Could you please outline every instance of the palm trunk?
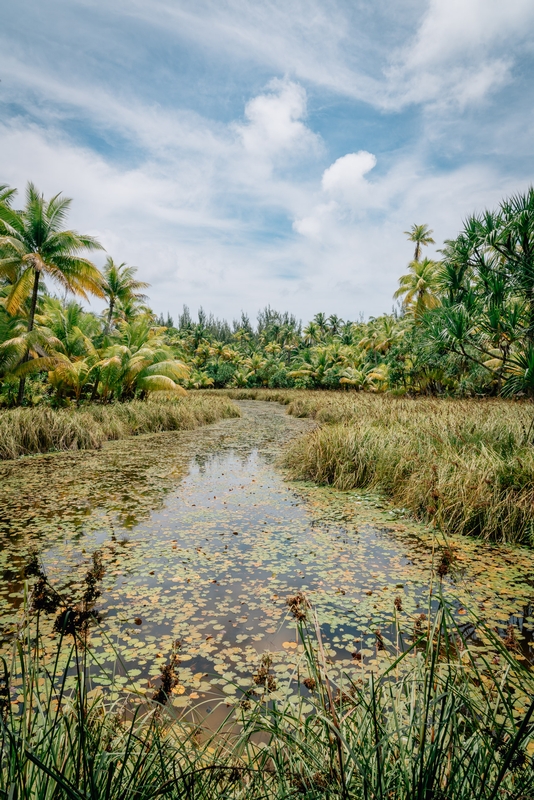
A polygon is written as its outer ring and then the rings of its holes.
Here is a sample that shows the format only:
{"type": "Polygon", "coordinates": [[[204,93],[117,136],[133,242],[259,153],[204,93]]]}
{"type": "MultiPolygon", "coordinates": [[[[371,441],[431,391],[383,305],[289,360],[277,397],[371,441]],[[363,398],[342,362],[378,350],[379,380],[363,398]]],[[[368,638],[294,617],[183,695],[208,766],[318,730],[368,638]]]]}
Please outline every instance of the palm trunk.
{"type": "Polygon", "coordinates": [[[99,383],[99,376],[97,376],[94,383],[91,395],[90,401],[92,402],[96,401],[99,383]]]}
{"type": "MultiPolygon", "coordinates": [[[[40,271],[36,269],[35,272],[30,312],[28,322],[28,333],[33,330],[36,307],[37,303],[39,282],[40,276],[40,271]]],[[[25,389],[25,377],[21,377],[19,383],[17,402],[17,405],[22,405],[25,389]]],[[[22,364],[29,360],[29,353],[27,353],[23,360],[22,364]]]]}
{"type": "Polygon", "coordinates": [[[111,298],[110,301],[108,314],[108,317],[105,332],[106,334],[110,333],[111,329],[111,325],[112,317],[114,306],[114,302],[111,298]]]}
{"type": "Polygon", "coordinates": [[[528,337],[531,343],[534,343],[534,285],[530,290],[529,294],[528,303],[528,313],[529,317],[528,326],[528,337]]]}

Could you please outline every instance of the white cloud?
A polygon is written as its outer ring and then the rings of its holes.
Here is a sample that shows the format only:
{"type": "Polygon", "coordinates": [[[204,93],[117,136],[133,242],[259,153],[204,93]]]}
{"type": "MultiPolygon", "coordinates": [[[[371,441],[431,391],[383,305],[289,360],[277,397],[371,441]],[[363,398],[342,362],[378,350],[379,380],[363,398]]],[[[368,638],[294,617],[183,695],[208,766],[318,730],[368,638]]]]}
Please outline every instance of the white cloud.
{"type": "Polygon", "coordinates": [[[397,109],[408,103],[428,103],[434,106],[447,106],[451,104],[463,108],[470,103],[481,101],[492,91],[500,88],[510,81],[514,63],[522,48],[528,44],[534,22],[534,4],[529,0],[509,0],[505,3],[500,0],[431,0],[413,38],[405,43],[394,55],[391,63],[385,70],[388,82],[384,105],[397,109]]]}
{"type": "MultiPolygon", "coordinates": [[[[271,71],[369,103],[378,108],[398,109],[413,103],[445,106],[451,103],[461,107],[480,100],[509,81],[519,51],[529,45],[534,17],[533,0],[415,0],[377,0],[355,3],[338,0],[267,0],[261,3],[251,3],[247,0],[198,0],[193,4],[186,0],[154,0],[149,4],[140,0],[109,0],[109,12],[112,16],[126,13],[150,28],[173,33],[182,40],[192,41],[212,58],[223,57],[237,63],[259,64],[271,71]]],[[[85,0],[88,6],[102,7],[98,0],[85,0]]]]}
{"type": "MultiPolygon", "coordinates": [[[[72,226],[97,236],[111,255],[140,267],[140,277],[152,284],[150,294],[156,308],[173,311],[184,301],[197,308],[200,303],[222,314],[238,315],[242,306],[252,310],[266,302],[276,302],[287,290],[286,274],[295,274],[295,264],[276,240],[264,242],[259,249],[256,239],[264,224],[263,215],[271,209],[291,215],[304,202],[305,190],[299,181],[271,175],[271,167],[288,157],[294,165],[320,148],[320,139],[305,125],[306,93],[299,85],[278,80],[246,105],[245,121],[215,128],[207,138],[202,119],[197,117],[199,148],[193,152],[194,128],[191,119],[183,142],[179,125],[173,147],[163,148],[158,145],[134,168],[117,165],[88,148],[76,145],[49,119],[46,128],[19,119],[0,127],[0,148],[4,163],[2,180],[21,189],[30,178],[47,197],[59,191],[74,198],[71,219],[72,226]]],[[[138,129],[133,111],[128,129],[133,141],[144,141],[145,128],[138,129]]],[[[150,125],[166,127],[167,115],[152,114],[150,125]]],[[[103,119],[109,105],[100,108],[103,119]]]]}
{"type": "MultiPolygon", "coordinates": [[[[375,41],[371,46],[351,6],[337,0],[269,0],[259,3],[252,3],[248,0],[198,0],[193,4],[185,0],[154,0],[149,4],[140,0],[127,0],[128,14],[142,20],[143,24],[174,32],[179,36],[192,40],[212,56],[216,53],[235,61],[260,63],[273,73],[293,75],[296,79],[345,93],[349,96],[369,99],[379,87],[379,82],[362,67],[380,50],[387,52],[388,42],[383,32],[383,44],[375,41]]],[[[125,0],[115,0],[112,4],[119,8],[125,8],[125,0]]]]}
{"type": "Polygon", "coordinates": [[[246,124],[235,126],[241,137],[245,150],[256,158],[265,159],[274,159],[278,156],[291,154],[292,158],[299,153],[305,154],[311,149],[317,150],[320,146],[319,138],[303,122],[306,116],[307,104],[306,92],[302,86],[291,81],[274,79],[268,85],[268,92],[256,96],[245,105],[246,124]]]}
{"type": "MultiPolygon", "coordinates": [[[[293,228],[302,238],[300,253],[309,270],[310,296],[320,299],[317,308],[355,319],[360,311],[376,314],[389,310],[399,276],[412,256],[411,246],[402,233],[413,224],[428,223],[434,231],[437,248],[445,238],[454,237],[468,213],[497,205],[502,196],[524,188],[519,178],[503,179],[493,167],[469,164],[444,173],[429,169],[422,157],[405,157],[396,161],[390,169],[370,182],[354,167],[354,183],[366,182],[365,196],[355,209],[330,198],[332,189],[338,191],[337,178],[344,182],[347,173],[339,168],[348,157],[358,154],[349,154],[337,161],[325,171],[321,185],[310,199],[307,213],[296,219],[293,228]]],[[[363,166],[372,167],[373,154],[368,154],[363,166]]]]}
{"type": "Polygon", "coordinates": [[[368,172],[374,168],[377,162],[376,158],[373,154],[366,151],[358,151],[339,158],[328,168],[324,172],[322,178],[322,187],[324,191],[335,197],[339,197],[350,203],[355,199],[359,199],[369,186],[364,177],[368,172]]]}
{"type": "MultiPolygon", "coordinates": [[[[350,317],[387,310],[398,276],[411,254],[402,234],[413,222],[425,222],[435,229],[437,242],[455,233],[468,211],[496,203],[503,194],[523,188],[528,164],[518,178],[501,163],[484,164],[481,155],[494,154],[495,141],[507,157],[522,135],[522,152],[531,152],[524,130],[531,105],[512,116],[501,105],[485,132],[484,148],[465,153],[465,163],[434,166],[429,151],[429,127],[440,142],[460,123],[468,128],[469,118],[458,110],[485,99],[511,79],[534,19],[532,0],[377,0],[353,3],[336,0],[267,0],[263,4],[242,0],[155,0],[149,4],[136,0],[84,0],[80,5],[98,20],[83,40],[87,58],[76,58],[70,71],[54,36],[15,41],[0,40],[2,67],[1,99],[25,113],[0,127],[1,178],[21,188],[30,177],[48,196],[60,190],[74,198],[72,222],[79,229],[99,235],[111,255],[140,267],[140,277],[151,282],[155,309],[174,312],[184,301],[230,317],[270,302],[309,317],[321,308],[350,317]],[[216,86],[223,96],[224,122],[211,119],[201,90],[197,102],[165,101],[137,91],[135,68],[127,76],[123,61],[136,50],[130,27],[136,19],[139,46],[165,38],[165,58],[147,48],[147,60],[133,66],[155,66],[164,90],[183,78],[172,60],[202,64],[209,76],[212,62],[221,67],[216,86]],[[120,28],[121,48],[116,64],[111,45],[120,28]],[[427,109],[423,125],[409,106],[415,104],[427,109]],[[324,136],[318,136],[308,116],[308,97],[317,124],[324,136]],[[406,127],[397,141],[390,130],[398,123],[406,127]],[[376,110],[404,110],[404,115],[376,114],[376,110]],[[240,95],[244,99],[238,110],[230,99],[240,95]],[[103,27],[106,48],[98,38],[103,27]],[[273,75],[287,75],[264,84],[273,75]]],[[[57,23],[72,50],[71,31],[58,15],[57,23]]],[[[196,81],[193,67],[184,79],[196,81]]]]}

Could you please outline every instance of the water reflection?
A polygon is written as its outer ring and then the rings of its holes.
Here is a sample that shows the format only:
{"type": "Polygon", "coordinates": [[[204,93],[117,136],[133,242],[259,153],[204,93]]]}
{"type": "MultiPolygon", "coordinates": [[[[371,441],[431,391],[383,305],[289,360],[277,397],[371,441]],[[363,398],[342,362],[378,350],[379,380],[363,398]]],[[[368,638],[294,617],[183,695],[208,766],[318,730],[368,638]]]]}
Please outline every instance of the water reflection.
{"type": "MultiPolygon", "coordinates": [[[[332,660],[340,667],[354,669],[377,658],[377,630],[385,637],[399,620],[409,636],[420,615],[429,611],[429,584],[436,543],[429,531],[392,513],[372,496],[338,493],[316,487],[288,484],[273,463],[286,440],[310,428],[311,422],[288,417],[278,405],[243,402],[243,417],[185,434],[159,434],[110,444],[101,452],[38,457],[22,461],[4,470],[6,501],[0,516],[3,524],[1,560],[6,582],[0,593],[0,614],[6,630],[12,624],[22,596],[22,568],[37,547],[51,581],[58,584],[84,573],[90,554],[100,548],[106,571],[99,608],[104,617],[104,634],[94,630],[91,643],[109,670],[125,669],[142,686],[156,678],[177,639],[181,640],[178,702],[207,697],[214,686],[231,698],[250,685],[251,677],[265,651],[275,654],[275,673],[282,678],[298,667],[299,656],[293,619],[287,614],[286,597],[303,590],[317,610],[332,660]],[[123,660],[117,665],[115,644],[123,660]]],[[[481,546],[478,542],[457,540],[455,572],[443,580],[445,593],[456,598],[460,622],[464,606],[481,609],[492,624],[504,629],[514,613],[527,651],[532,632],[532,561],[528,551],[481,546]]]]}

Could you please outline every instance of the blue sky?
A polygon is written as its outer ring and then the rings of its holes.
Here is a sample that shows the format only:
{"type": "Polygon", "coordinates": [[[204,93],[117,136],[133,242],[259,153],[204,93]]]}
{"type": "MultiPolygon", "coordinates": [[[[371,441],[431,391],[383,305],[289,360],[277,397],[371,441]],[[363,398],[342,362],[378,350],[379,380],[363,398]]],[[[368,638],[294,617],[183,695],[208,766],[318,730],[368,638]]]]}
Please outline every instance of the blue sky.
{"type": "Polygon", "coordinates": [[[417,222],[432,226],[437,244],[456,234],[466,214],[496,204],[503,195],[526,189],[534,176],[534,2],[528,0],[262,0],[21,0],[3,5],[0,35],[0,181],[22,188],[32,179],[47,196],[60,191],[73,198],[72,226],[98,236],[111,256],[139,267],[139,276],[151,283],[150,296],[155,310],[176,315],[184,303],[232,319],[243,309],[253,317],[266,303],[308,320],[318,310],[352,319],[391,310],[393,290],[413,251],[402,232],[417,222]]]}

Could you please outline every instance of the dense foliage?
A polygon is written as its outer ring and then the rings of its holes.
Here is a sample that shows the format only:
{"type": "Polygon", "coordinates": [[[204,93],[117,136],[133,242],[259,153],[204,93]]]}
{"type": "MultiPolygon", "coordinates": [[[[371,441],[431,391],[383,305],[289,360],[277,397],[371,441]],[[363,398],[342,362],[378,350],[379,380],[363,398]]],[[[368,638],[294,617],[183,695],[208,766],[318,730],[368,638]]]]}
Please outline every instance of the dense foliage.
{"type": "Polygon", "coordinates": [[[456,239],[445,241],[440,262],[422,257],[422,247],[434,242],[427,225],[415,225],[406,233],[415,246],[414,257],[394,296],[402,302],[398,312],[355,322],[319,313],[304,328],[293,315],[266,308],[259,313],[255,328],[245,314],[230,324],[200,311],[195,322],[185,306],[177,321],[157,317],[145,303],[145,283],[135,280],[136,269],[108,258],[102,272],[81,254],[101,247],[94,238],[63,229],[70,201],[57,196],[47,202],[30,183],[23,211],[14,210],[14,190],[0,186],[0,402],[4,405],[47,402],[57,405],[90,400],[104,402],[142,398],[152,391],[178,392],[185,388],[349,388],[402,393],[464,395],[494,394],[531,396],[534,392],[534,189],[502,202],[498,209],[468,218],[456,239]],[[106,307],[101,316],[85,310],[75,298],[91,295],[106,299],[106,307]],[[55,285],[65,289],[62,300],[52,293],[55,285]]]}

